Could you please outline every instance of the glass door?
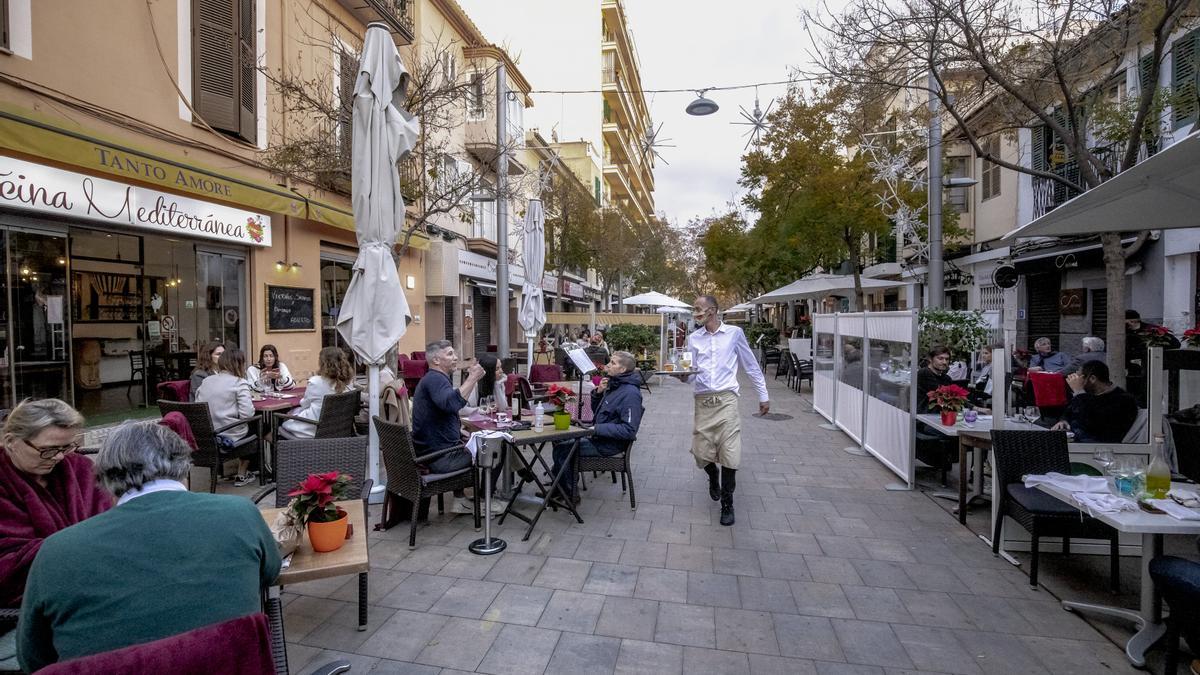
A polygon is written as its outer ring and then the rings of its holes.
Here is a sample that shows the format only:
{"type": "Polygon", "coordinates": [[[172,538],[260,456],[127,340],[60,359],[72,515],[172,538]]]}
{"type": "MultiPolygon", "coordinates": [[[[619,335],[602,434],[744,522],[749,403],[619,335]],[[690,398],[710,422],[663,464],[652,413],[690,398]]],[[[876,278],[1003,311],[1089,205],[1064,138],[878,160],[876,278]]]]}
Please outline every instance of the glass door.
{"type": "Polygon", "coordinates": [[[250,349],[244,338],[244,313],[246,305],[243,290],[246,286],[245,275],[245,255],[197,250],[197,341],[219,340],[229,348],[250,349]]]}
{"type": "MultiPolygon", "coordinates": [[[[3,277],[6,281],[9,306],[6,337],[3,358],[12,364],[11,371],[15,399],[53,397],[71,401],[69,344],[67,255],[66,236],[42,234],[12,230],[4,233],[8,253],[3,277]]],[[[3,407],[10,408],[14,399],[8,398],[10,389],[7,382],[3,388],[3,407]]]]}

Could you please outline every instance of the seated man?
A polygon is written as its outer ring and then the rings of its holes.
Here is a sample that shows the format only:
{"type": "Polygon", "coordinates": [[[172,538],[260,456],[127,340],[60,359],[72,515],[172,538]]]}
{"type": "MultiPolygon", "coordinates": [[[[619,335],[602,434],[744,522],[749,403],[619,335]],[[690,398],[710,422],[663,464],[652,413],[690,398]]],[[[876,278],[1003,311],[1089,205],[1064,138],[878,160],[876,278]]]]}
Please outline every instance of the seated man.
{"type": "Polygon", "coordinates": [[[1028,370],[1032,372],[1041,372],[1058,373],[1063,371],[1068,365],[1068,359],[1066,355],[1053,349],[1051,341],[1048,337],[1040,337],[1035,342],[1035,353],[1031,356],[1028,370]]]}
{"type": "MultiPolygon", "coordinates": [[[[591,394],[594,414],[594,436],[580,440],[577,456],[612,456],[624,451],[629,443],[636,439],[642,415],[642,396],[639,386],[642,379],[637,371],[635,358],[630,352],[616,351],[604,368],[607,375],[591,394]]],[[[576,487],[573,461],[563,473],[563,491],[577,504],[580,500],[576,487]]],[[[556,442],[553,452],[555,476],[564,464],[573,442],[556,442]]]]}
{"type": "Polygon", "coordinates": [[[929,353],[929,361],[926,367],[922,368],[918,371],[917,384],[917,414],[930,413],[928,394],[941,386],[954,384],[948,374],[951,355],[950,349],[945,346],[939,345],[932,348],[929,353]]]}
{"type": "MultiPolygon", "coordinates": [[[[484,376],[485,370],[478,362],[469,368],[467,376],[458,388],[453,387],[451,376],[458,366],[458,357],[450,341],[440,340],[427,345],[425,354],[430,369],[419,382],[412,397],[413,446],[417,457],[451,448],[457,448],[429,462],[426,468],[433,474],[451,473],[472,466],[472,457],[463,445],[459,412],[467,403],[477,384],[484,376]]],[[[456,513],[474,513],[473,502],[460,494],[455,495],[460,498],[455,500],[451,510],[456,513]]],[[[498,501],[492,504],[493,509],[500,505],[498,501]]]]}
{"type": "Polygon", "coordinates": [[[1138,416],[1138,407],[1133,397],[1110,381],[1108,367],[1103,361],[1092,361],[1083,365],[1080,371],[1067,377],[1067,384],[1074,393],[1063,417],[1052,429],[1073,431],[1077,442],[1121,443],[1138,416]]]}
{"type": "Polygon", "coordinates": [[[1071,363],[1062,371],[1064,375],[1069,375],[1080,370],[1080,369],[1086,362],[1097,361],[1106,362],[1106,357],[1105,344],[1103,339],[1093,336],[1087,336],[1082,339],[1082,352],[1071,359],[1071,363]]]}
{"type": "Polygon", "coordinates": [[[96,459],[96,473],[104,487],[118,498],[116,507],[50,535],[42,544],[30,570],[18,625],[18,658],[22,668],[29,673],[56,662],[147,642],[262,611],[262,589],[276,581],[281,564],[278,548],[263,517],[253,503],[241,497],[190,492],[182,482],[191,469],[191,448],[173,431],[152,422],[123,424],[109,435],[96,459]]]}

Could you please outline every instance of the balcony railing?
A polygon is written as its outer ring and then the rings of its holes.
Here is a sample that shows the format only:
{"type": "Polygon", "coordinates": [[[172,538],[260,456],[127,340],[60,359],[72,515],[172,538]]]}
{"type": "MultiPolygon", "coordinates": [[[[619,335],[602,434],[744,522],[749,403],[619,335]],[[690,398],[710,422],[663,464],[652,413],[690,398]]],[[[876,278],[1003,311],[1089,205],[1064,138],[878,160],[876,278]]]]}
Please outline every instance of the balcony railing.
{"type": "Polygon", "coordinates": [[[602,80],[603,84],[618,84],[618,72],[615,67],[604,67],[602,70],[602,80]]]}
{"type": "MultiPolygon", "coordinates": [[[[1039,176],[1032,176],[1032,183],[1034,202],[1034,218],[1043,216],[1081,193],[1053,179],[1039,176]]],[[[1115,145],[1102,148],[1095,148],[1091,152],[1100,159],[1110,175],[1115,175],[1119,169],[1119,150],[1115,145]]],[[[1071,160],[1054,167],[1051,172],[1076,184],[1080,184],[1080,174],[1077,160],[1071,160]]]]}
{"type": "Polygon", "coordinates": [[[414,38],[414,27],[413,6],[416,0],[365,0],[380,13],[384,21],[406,38],[406,42],[411,44],[414,38]]]}

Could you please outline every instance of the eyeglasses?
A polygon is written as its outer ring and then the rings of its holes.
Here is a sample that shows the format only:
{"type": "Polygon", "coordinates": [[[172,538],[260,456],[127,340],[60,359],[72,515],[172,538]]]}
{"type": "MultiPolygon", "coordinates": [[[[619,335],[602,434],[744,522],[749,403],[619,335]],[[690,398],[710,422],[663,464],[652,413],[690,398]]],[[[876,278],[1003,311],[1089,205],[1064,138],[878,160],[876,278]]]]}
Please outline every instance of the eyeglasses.
{"type": "Polygon", "coordinates": [[[60,446],[44,446],[40,447],[27,440],[21,441],[31,448],[38,452],[42,459],[51,459],[60,454],[64,456],[71,454],[80,448],[82,437],[76,437],[75,441],[69,444],[60,446]]]}

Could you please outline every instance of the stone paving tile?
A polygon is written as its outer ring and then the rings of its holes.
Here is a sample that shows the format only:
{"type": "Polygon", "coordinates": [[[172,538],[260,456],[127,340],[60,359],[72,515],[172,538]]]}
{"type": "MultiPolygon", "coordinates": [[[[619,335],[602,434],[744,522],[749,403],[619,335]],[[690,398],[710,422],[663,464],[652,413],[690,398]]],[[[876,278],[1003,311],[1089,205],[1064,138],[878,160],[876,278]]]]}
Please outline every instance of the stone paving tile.
{"type": "Polygon", "coordinates": [[[882,666],[912,667],[912,663],[889,624],[845,619],[832,619],[833,626],[847,662],[859,664],[882,666]]]}
{"type": "Polygon", "coordinates": [[[598,635],[646,641],[653,641],[657,619],[659,603],[655,601],[632,598],[611,596],[606,598],[594,632],[598,635]]]}
{"type": "Polygon", "coordinates": [[[719,548],[713,549],[713,571],[719,574],[723,574],[743,576],[762,576],[760,561],[756,550],[736,549],[736,536],[734,549],[719,548]]]}
{"type": "Polygon", "coordinates": [[[399,661],[413,661],[427,645],[432,640],[442,633],[442,628],[451,619],[405,610],[397,610],[391,617],[380,625],[358,650],[361,654],[399,661]]]}
{"type": "Polygon", "coordinates": [[[476,670],[505,624],[453,617],[446,622],[438,634],[428,641],[426,646],[415,659],[417,663],[471,671],[476,670]]]}
{"type": "Polygon", "coordinates": [[[682,603],[687,603],[687,595],[688,573],[684,571],[650,568],[644,567],[640,569],[635,587],[634,596],[639,598],[682,603]]]}
{"type": "Polygon", "coordinates": [[[684,647],[684,669],[689,675],[698,674],[724,675],[730,673],[746,673],[749,669],[747,654],[739,652],[714,650],[694,647],[684,647]]]}
{"type": "Polygon", "coordinates": [[[788,553],[777,553],[760,551],[757,552],[763,576],[773,578],[804,581],[812,579],[810,570],[803,555],[788,553]]]}
{"type": "Polygon", "coordinates": [[[303,643],[310,646],[327,649],[333,649],[353,652],[358,651],[362,644],[370,637],[380,624],[390,618],[395,611],[385,608],[376,608],[371,618],[376,621],[368,624],[367,630],[359,631],[357,625],[358,607],[356,603],[338,603],[338,610],[323,623],[314,629],[302,639],[303,643]]]}
{"type": "Polygon", "coordinates": [[[739,595],[744,609],[770,612],[797,613],[797,607],[788,581],[777,579],[740,576],[738,580],[739,595]]]}
{"type": "Polygon", "coordinates": [[[854,618],[854,612],[845,594],[841,585],[818,582],[791,582],[791,587],[798,613],[802,614],[832,618],[854,618]]]}
{"type": "Polygon", "coordinates": [[[593,633],[604,603],[605,596],[568,591],[556,590],[538,622],[538,627],[588,634],[593,633]]]}
{"type": "Polygon", "coordinates": [[[696,546],[672,543],[668,545],[667,557],[665,566],[670,569],[713,573],[713,548],[706,546],[696,546]]]}
{"type": "Polygon", "coordinates": [[[496,563],[484,578],[489,581],[528,585],[533,582],[545,561],[544,557],[506,551],[499,555],[496,563]]]}
{"type": "Polygon", "coordinates": [[[630,597],[634,595],[638,576],[639,568],[635,566],[603,563],[593,563],[582,590],[588,593],[630,597]]]}
{"type": "Polygon", "coordinates": [[[624,541],[605,537],[582,536],[580,543],[572,557],[575,559],[596,562],[614,563],[619,560],[624,541]]]}
{"type": "Polygon", "coordinates": [[[561,558],[547,558],[531,585],[556,589],[576,591],[581,591],[591,569],[592,563],[590,562],[561,558]]]}
{"type": "Polygon", "coordinates": [[[654,641],[672,643],[686,646],[715,647],[715,608],[664,602],[660,603],[654,641]]]}
{"type": "Polygon", "coordinates": [[[412,574],[397,585],[395,589],[384,597],[379,603],[383,606],[416,611],[426,611],[456,582],[453,578],[421,574],[412,574]]]}
{"type": "Polygon", "coordinates": [[[616,666],[622,641],[614,638],[568,633],[562,633],[546,671],[550,673],[570,673],[584,675],[607,675],[613,672],[616,666]]]}
{"type": "Polygon", "coordinates": [[[982,671],[975,662],[974,658],[965,651],[955,638],[952,630],[905,625],[892,625],[893,631],[915,666],[920,670],[934,670],[965,675],[982,675],[982,671]]]}
{"type": "Polygon", "coordinates": [[[774,623],[772,613],[721,608],[715,610],[716,645],[718,649],[739,652],[779,655],[779,646],[774,630],[774,623]]]}
{"type": "Polygon", "coordinates": [[[504,586],[500,583],[465,579],[459,579],[428,610],[433,613],[480,619],[504,586]]]}
{"type": "Polygon", "coordinates": [[[830,619],[821,617],[794,615],[773,614],[774,626],[781,655],[819,660],[844,661],[844,655],[834,630],[830,619]]]}
{"type": "Polygon", "coordinates": [[[447,671],[434,666],[429,666],[407,662],[379,659],[375,666],[368,672],[374,675],[439,675],[447,671]]]}
{"type": "Polygon", "coordinates": [[[816,667],[812,661],[807,660],[757,654],[749,654],[750,675],[816,675],[816,667]]]}
{"type": "Polygon", "coordinates": [[[629,540],[625,542],[619,562],[626,565],[634,565],[646,567],[664,567],[666,562],[668,545],[660,542],[654,542],[634,540],[629,540]]]}
{"type": "Polygon", "coordinates": [[[857,619],[863,620],[905,623],[912,623],[913,619],[894,589],[886,588],[878,588],[866,586],[843,585],[842,589],[857,619]]]}
{"type": "Polygon", "coordinates": [[[561,634],[557,631],[517,625],[505,625],[477,669],[477,672],[495,675],[525,675],[529,673],[540,673],[546,668],[554,652],[561,634]]]}
{"type": "Polygon", "coordinates": [[[895,591],[915,624],[934,627],[957,628],[972,625],[966,615],[948,594],[944,593],[917,591],[900,589],[895,591]]]}
{"type": "Polygon", "coordinates": [[[682,674],[683,664],[683,646],[626,639],[621,642],[618,660],[614,672],[619,675],[667,675],[682,674]]]}
{"type": "Polygon", "coordinates": [[[699,605],[710,605],[720,607],[740,608],[741,604],[738,589],[737,577],[729,575],[724,575],[695,572],[688,572],[687,600],[688,604],[699,605]]]}
{"type": "Polygon", "coordinates": [[[298,671],[305,675],[317,671],[326,663],[343,660],[350,663],[352,672],[369,672],[379,663],[379,659],[359,654],[334,650],[323,650],[312,658],[306,670],[298,671]]]}
{"type": "Polygon", "coordinates": [[[811,580],[825,583],[862,585],[863,581],[854,565],[854,561],[847,559],[829,558],[812,555],[805,555],[805,561],[811,580]]]}

